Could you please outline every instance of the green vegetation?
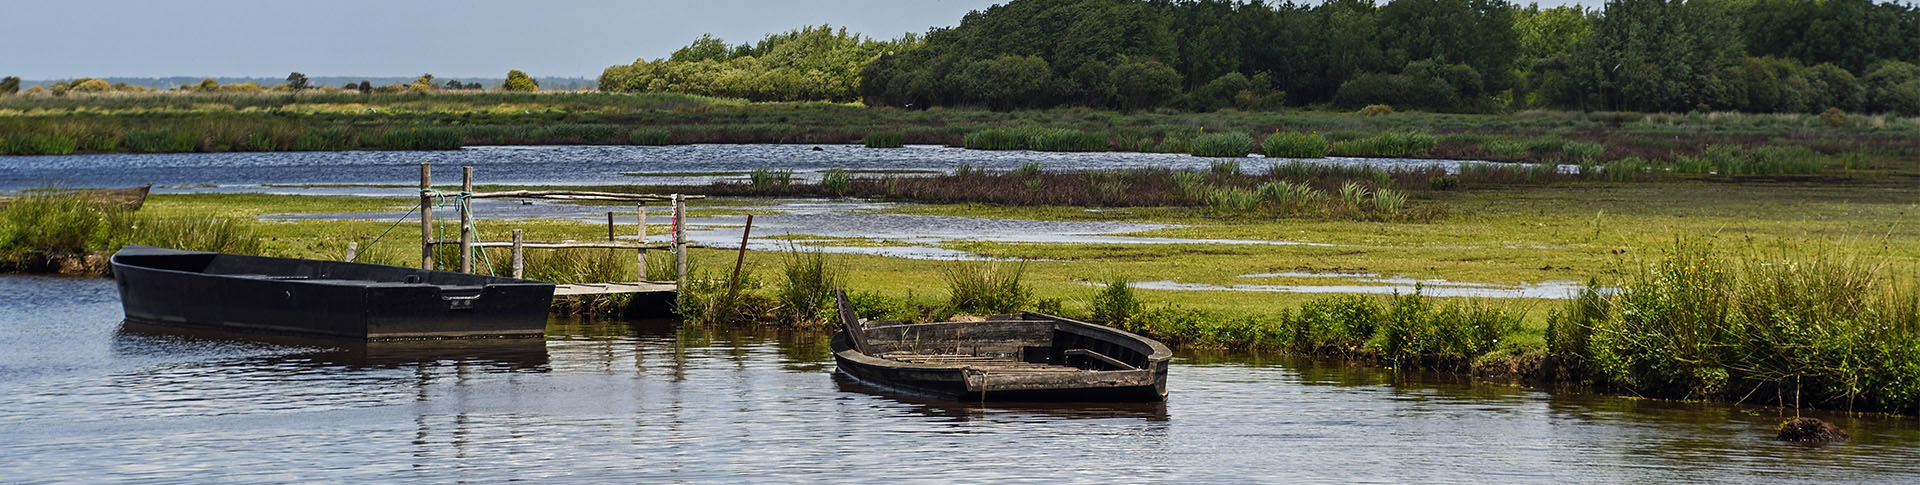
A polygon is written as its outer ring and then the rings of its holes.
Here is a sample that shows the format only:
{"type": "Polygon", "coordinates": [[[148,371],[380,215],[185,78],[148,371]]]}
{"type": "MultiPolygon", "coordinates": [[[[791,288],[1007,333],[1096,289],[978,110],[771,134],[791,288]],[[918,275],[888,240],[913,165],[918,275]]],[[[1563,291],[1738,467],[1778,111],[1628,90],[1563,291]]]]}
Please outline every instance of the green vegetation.
{"type": "Polygon", "coordinates": [[[502,89],[503,91],[518,92],[531,92],[538,91],[539,87],[537,82],[525,73],[517,69],[515,70],[510,70],[506,76],[502,89]]]}
{"type": "Polygon", "coordinates": [[[1030,150],[1060,152],[1079,152],[1104,151],[1109,148],[1108,140],[1105,135],[1065,129],[1018,128],[1016,129],[987,129],[967,134],[962,140],[962,145],[967,148],[987,150],[1030,150]]]}
{"type": "Polygon", "coordinates": [[[1543,8],[1506,2],[1356,1],[1284,3],[1021,0],[968,15],[954,28],[932,32],[918,48],[847,61],[860,64],[859,94],[868,104],[905,107],[982,106],[998,109],[1063,106],[1147,109],[1164,107],[1204,112],[1223,108],[1268,109],[1282,101],[1294,105],[1330,104],[1367,115],[1392,112],[1392,108],[1455,112],[1492,112],[1539,108],[1655,111],[1734,110],[1753,112],[1816,113],[1827,109],[1920,114],[1920,89],[1912,64],[1920,60],[1920,8],[1868,0],[1723,2],[1707,0],[1618,0],[1596,11],[1577,6],[1543,8]]]}
{"type": "Polygon", "coordinates": [[[1234,132],[1230,133],[1211,133],[1198,136],[1190,143],[1190,153],[1195,156],[1212,157],[1244,157],[1252,150],[1253,140],[1251,136],[1245,133],[1234,132]]]}
{"type": "Polygon", "coordinates": [[[1549,316],[1547,357],[1564,379],[1585,380],[1649,397],[1715,397],[1851,410],[1920,412],[1920,297],[1910,273],[1819,247],[1791,247],[1777,254],[1724,249],[1705,244],[1682,242],[1659,259],[1628,275],[1617,293],[1590,286],[1581,296],[1549,316]]]}
{"type": "Polygon", "coordinates": [[[905,135],[901,132],[895,131],[878,132],[868,133],[863,140],[864,146],[868,148],[899,148],[904,146],[905,135]]]}
{"type": "Polygon", "coordinates": [[[910,34],[891,41],[874,40],[822,25],[767,36],[756,43],[730,46],[720,39],[707,35],[676,51],[668,59],[639,59],[629,65],[618,65],[607,68],[599,78],[600,90],[608,92],[668,92],[742,98],[758,101],[785,101],[818,100],[851,101],[858,97],[854,91],[859,84],[859,73],[864,64],[885,53],[913,49],[921,43],[918,37],[910,34]]]}
{"type": "Polygon", "coordinates": [[[259,255],[265,246],[249,221],[218,216],[164,217],[125,211],[117,206],[99,203],[83,195],[52,193],[31,193],[6,200],[0,208],[0,272],[12,271],[81,273],[94,274],[106,271],[103,255],[129,244],[259,255]]]}
{"type": "Polygon", "coordinates": [[[1324,158],[1329,154],[1330,150],[1329,142],[1317,132],[1309,133],[1300,133],[1296,132],[1282,133],[1277,132],[1263,139],[1262,146],[1262,153],[1269,157],[1292,158],[1324,158]]]}
{"type": "Polygon", "coordinates": [[[1008,263],[988,261],[953,261],[940,266],[940,275],[950,294],[946,306],[949,311],[979,314],[995,314],[1017,312],[1032,303],[1032,289],[1023,281],[1026,274],[1026,263],[1008,263]]]}

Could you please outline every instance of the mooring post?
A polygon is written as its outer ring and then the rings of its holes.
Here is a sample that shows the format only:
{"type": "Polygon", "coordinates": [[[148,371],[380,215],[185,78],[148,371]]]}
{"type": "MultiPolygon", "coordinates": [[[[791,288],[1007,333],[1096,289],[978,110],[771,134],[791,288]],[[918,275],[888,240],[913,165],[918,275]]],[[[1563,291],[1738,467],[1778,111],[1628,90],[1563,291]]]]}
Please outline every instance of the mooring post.
{"type": "Polygon", "coordinates": [[[473,229],[469,195],[473,192],[473,166],[463,166],[462,191],[458,200],[460,223],[459,245],[461,250],[460,259],[461,273],[473,273],[472,248],[472,235],[473,229]]]}
{"type": "Polygon", "coordinates": [[[523,278],[524,270],[524,229],[513,229],[512,234],[511,277],[516,279],[523,278]]]}
{"type": "Polygon", "coordinates": [[[646,247],[645,249],[647,230],[647,209],[645,201],[637,202],[637,214],[638,218],[637,231],[637,245],[641,247],[637,251],[637,259],[636,263],[637,271],[636,282],[646,282],[647,274],[646,247]]]}
{"type": "Polygon", "coordinates": [[[729,286],[729,295],[734,294],[737,290],[742,269],[744,262],[744,256],[747,250],[750,235],[754,217],[751,213],[747,215],[740,246],[737,254],[736,265],[733,271],[729,286]]]}
{"type": "Polygon", "coordinates": [[[686,213],[684,199],[681,194],[672,194],[673,214],[673,249],[675,257],[677,284],[684,285],[687,279],[688,267],[685,230],[686,224],[686,213]]]}
{"type": "Polygon", "coordinates": [[[422,241],[421,269],[435,270],[434,253],[434,238],[432,222],[432,207],[430,162],[421,162],[420,167],[420,203],[419,207],[422,241]]]}
{"type": "Polygon", "coordinates": [[[353,262],[357,259],[358,246],[358,242],[349,242],[344,261],[349,262],[353,262]]]}

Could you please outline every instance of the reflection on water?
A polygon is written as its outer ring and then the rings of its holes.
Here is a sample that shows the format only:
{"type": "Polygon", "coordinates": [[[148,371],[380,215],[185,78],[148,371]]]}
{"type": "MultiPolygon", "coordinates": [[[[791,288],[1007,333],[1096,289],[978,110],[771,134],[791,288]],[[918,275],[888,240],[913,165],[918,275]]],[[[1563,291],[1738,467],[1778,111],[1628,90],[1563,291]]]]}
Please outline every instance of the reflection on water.
{"type": "Polygon", "coordinates": [[[1432,375],[1247,355],[1181,353],[1171,370],[1169,401],[1148,406],[983,406],[925,401],[878,392],[834,376],[825,334],[754,329],[685,327],[669,322],[552,321],[545,341],[369,346],[241,340],[124,328],[110,280],[3,277],[0,285],[0,336],[0,481],[224,481],[419,482],[541,480],[644,482],[711,481],[1071,480],[1096,482],[1339,481],[1913,481],[1920,478],[1920,426],[1910,419],[1816,414],[1851,430],[1855,440],[1818,449],[1772,442],[1767,435],[1780,418],[1775,409],[1612,398],[1569,392],[1552,394],[1452,375],[1432,375]]]}

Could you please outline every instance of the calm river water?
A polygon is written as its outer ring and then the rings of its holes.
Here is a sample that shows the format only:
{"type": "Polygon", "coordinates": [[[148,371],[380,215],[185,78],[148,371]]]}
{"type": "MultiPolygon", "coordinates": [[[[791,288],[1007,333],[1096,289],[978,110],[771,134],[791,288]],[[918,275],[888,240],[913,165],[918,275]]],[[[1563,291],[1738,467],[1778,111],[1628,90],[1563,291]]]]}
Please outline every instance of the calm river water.
{"type": "MultiPolygon", "coordinates": [[[[476,166],[476,179],[483,184],[557,185],[668,184],[706,183],[717,178],[743,178],[743,172],[765,167],[794,170],[799,177],[813,177],[827,169],[879,171],[949,171],[963,164],[991,170],[1010,170],[1026,163],[1038,163],[1050,171],[1155,167],[1207,169],[1215,159],[1176,154],[1124,153],[1061,153],[1022,151],[987,151],[935,146],[914,146],[898,149],[870,149],[855,145],[682,145],[678,146],[485,146],[446,151],[356,151],[324,152],[129,154],[46,156],[0,156],[0,190],[54,186],[113,187],[154,183],[162,190],[258,189],[262,184],[418,184],[418,163],[431,161],[436,167],[436,181],[458,185],[460,165],[476,166]]],[[[1460,161],[1362,158],[1329,158],[1309,161],[1322,164],[1349,165],[1458,167],[1460,161]]],[[[1246,171],[1261,172],[1270,164],[1266,159],[1241,159],[1246,171]]]]}
{"type": "Polygon", "coordinates": [[[1769,441],[1775,410],[1557,394],[1441,376],[1397,376],[1380,370],[1238,356],[1183,354],[1170,371],[1171,396],[1163,406],[954,406],[880,394],[835,377],[823,335],[687,328],[668,323],[552,323],[547,339],[483,345],[336,347],[217,340],[125,328],[111,280],[0,276],[0,464],[0,482],[145,480],[187,482],[427,482],[562,479],[577,481],[983,481],[1009,479],[1091,482],[1486,481],[1562,482],[1619,481],[1913,482],[1920,479],[1920,423],[1910,419],[1821,415],[1852,431],[1852,442],[1809,448],[1769,441]]]}

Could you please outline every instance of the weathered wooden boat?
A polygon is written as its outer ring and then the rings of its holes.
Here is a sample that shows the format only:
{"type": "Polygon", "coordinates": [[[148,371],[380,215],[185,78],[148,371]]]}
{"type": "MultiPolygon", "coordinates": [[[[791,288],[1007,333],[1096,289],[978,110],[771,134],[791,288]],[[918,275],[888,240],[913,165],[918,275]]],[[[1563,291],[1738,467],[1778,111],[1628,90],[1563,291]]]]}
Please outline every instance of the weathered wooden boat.
{"type": "Polygon", "coordinates": [[[1125,331],[1045,314],[1029,313],[996,316],[983,321],[910,324],[891,322],[862,323],[855,315],[843,292],[836,293],[842,330],[830,342],[839,371],[873,386],[948,400],[1018,402],[1066,401],[1071,402],[1148,402],[1164,400],[1170,351],[1164,344],[1125,331]]]}
{"type": "Polygon", "coordinates": [[[243,332],[372,340],[489,337],[542,337],[555,285],[548,282],[360,263],[252,256],[135,246],[119,250],[110,260],[128,321],[140,324],[205,328],[243,332]]]}
{"type": "Polygon", "coordinates": [[[15,200],[27,196],[79,196],[100,205],[131,211],[140,209],[153,184],[148,184],[142,186],[118,188],[80,189],[36,189],[23,194],[0,195],[0,207],[5,207],[15,200]]]}

